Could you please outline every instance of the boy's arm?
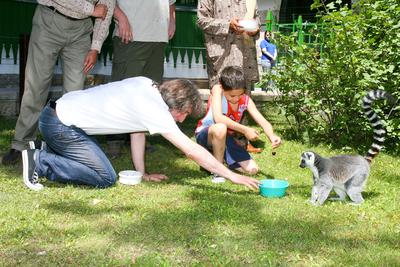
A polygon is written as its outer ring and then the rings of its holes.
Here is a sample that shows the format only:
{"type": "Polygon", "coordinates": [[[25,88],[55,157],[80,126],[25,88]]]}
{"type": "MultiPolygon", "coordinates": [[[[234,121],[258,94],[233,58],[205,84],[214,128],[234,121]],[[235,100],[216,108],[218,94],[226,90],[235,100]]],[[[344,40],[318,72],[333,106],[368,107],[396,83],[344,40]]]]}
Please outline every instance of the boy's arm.
{"type": "Polygon", "coordinates": [[[253,100],[250,97],[247,109],[252,118],[254,119],[256,123],[262,127],[265,133],[271,142],[272,148],[276,148],[280,145],[281,141],[280,137],[276,136],[273,131],[272,125],[268,122],[258,110],[253,100]]]}
{"type": "Polygon", "coordinates": [[[211,103],[213,115],[213,118],[216,123],[222,123],[226,125],[230,129],[236,132],[242,133],[247,139],[251,140],[255,140],[258,138],[259,134],[257,130],[246,126],[234,121],[228,117],[223,114],[222,109],[222,98],[223,90],[220,84],[216,84],[212,89],[212,96],[211,103]]]}

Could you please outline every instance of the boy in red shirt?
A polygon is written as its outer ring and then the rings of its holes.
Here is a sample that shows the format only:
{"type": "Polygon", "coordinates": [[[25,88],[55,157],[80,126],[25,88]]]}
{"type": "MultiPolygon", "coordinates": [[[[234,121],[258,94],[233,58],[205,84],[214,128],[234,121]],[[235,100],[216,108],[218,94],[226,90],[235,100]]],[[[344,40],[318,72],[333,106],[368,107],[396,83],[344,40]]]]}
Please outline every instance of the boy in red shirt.
{"type": "MultiPolygon", "coordinates": [[[[252,99],[246,94],[245,81],[243,72],[241,68],[233,66],[234,67],[226,67],[221,73],[219,83],[212,88],[210,97],[208,101],[207,110],[206,114],[203,119],[199,120],[195,133],[197,142],[204,147],[212,151],[215,158],[221,162],[225,161],[229,168],[240,172],[244,172],[250,174],[256,174],[259,169],[257,164],[251,157],[247,151],[232,137],[235,132],[243,134],[248,140],[253,141],[259,138],[259,132],[251,127],[239,124],[245,110],[247,110],[256,123],[261,126],[271,142],[272,148],[278,147],[282,140],[274,134],[272,126],[263,116],[258,110],[252,99]]],[[[224,182],[224,178],[213,175],[213,182],[224,182]]]]}

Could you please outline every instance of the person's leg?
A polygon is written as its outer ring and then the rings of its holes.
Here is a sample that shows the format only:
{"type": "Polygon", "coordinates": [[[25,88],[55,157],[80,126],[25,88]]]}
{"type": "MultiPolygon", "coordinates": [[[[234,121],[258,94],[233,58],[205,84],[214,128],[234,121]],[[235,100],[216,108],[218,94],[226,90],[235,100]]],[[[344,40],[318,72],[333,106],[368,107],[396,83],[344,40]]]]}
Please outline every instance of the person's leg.
{"type": "Polygon", "coordinates": [[[54,110],[47,105],[40,117],[39,128],[47,144],[56,154],[41,150],[36,159],[36,169],[39,176],[44,176],[53,181],[65,183],[84,184],[102,188],[110,186],[114,184],[116,180],[116,174],[110,162],[104,153],[95,141],[80,129],[72,126],[65,126],[58,118],[54,110]]]}
{"type": "MultiPolygon", "coordinates": [[[[212,153],[213,153],[215,158],[222,163],[224,162],[225,141],[226,133],[226,126],[222,124],[216,124],[209,127],[205,128],[198,133],[196,133],[196,142],[205,148],[212,153]],[[220,143],[217,143],[219,139],[220,143]],[[222,158],[221,155],[219,155],[222,154],[222,158]],[[225,136],[224,134],[225,131],[225,136]]],[[[212,177],[211,181],[214,183],[225,183],[225,178],[219,176],[219,175],[208,172],[212,177]]]]}
{"type": "MultiPolygon", "coordinates": [[[[143,71],[143,67],[138,65],[134,73],[132,72],[128,73],[128,63],[135,60],[134,54],[135,52],[133,41],[126,44],[122,42],[120,37],[115,36],[112,41],[113,43],[113,59],[111,77],[111,81],[119,81],[128,78],[136,76],[140,76],[143,71]]],[[[107,145],[106,152],[109,157],[113,159],[120,157],[121,153],[121,149],[126,140],[128,140],[128,135],[106,135],[107,145]]]]}
{"type": "Polygon", "coordinates": [[[248,160],[238,162],[240,168],[235,169],[241,172],[250,174],[251,175],[257,174],[259,170],[259,168],[256,162],[252,159],[248,160]]]}
{"type": "Polygon", "coordinates": [[[53,35],[54,27],[52,12],[45,7],[38,5],[33,20],[32,32],[30,38],[27,62],[25,73],[25,91],[22,99],[20,113],[16,125],[14,139],[12,143],[12,148],[20,151],[26,148],[29,141],[36,139],[38,117],[46,102],[48,95],[48,91],[53,75],[54,69],[58,54],[62,46],[61,41],[53,35]]]}
{"type": "Polygon", "coordinates": [[[146,42],[130,42],[127,44],[123,43],[119,37],[113,37],[113,52],[114,54],[112,70],[112,75],[111,80],[116,81],[132,77],[140,76],[144,76],[146,64],[149,59],[149,55],[153,54],[152,47],[146,42]]]}
{"type": "Polygon", "coordinates": [[[247,151],[241,145],[237,144],[235,140],[232,136],[228,135],[226,141],[225,160],[229,168],[232,169],[253,174],[258,173],[258,167],[254,160],[251,157],[247,151]]]}
{"type": "Polygon", "coordinates": [[[84,85],[85,77],[86,76],[83,71],[83,67],[85,58],[90,48],[91,41],[90,36],[93,28],[92,23],[90,19],[79,21],[71,21],[68,30],[74,33],[69,38],[69,42],[64,46],[60,53],[63,72],[63,87],[66,92],[83,89],[84,85]]]}
{"type": "MultiPolygon", "coordinates": [[[[269,60],[265,59],[261,61],[262,69],[264,74],[265,73],[270,74],[271,72],[271,67],[272,69],[271,62],[269,60]]],[[[271,89],[271,81],[270,79],[267,83],[265,88],[262,88],[266,91],[269,91],[267,90],[271,89]]]]}
{"type": "Polygon", "coordinates": [[[216,66],[217,63],[212,60],[217,60],[215,59],[216,58],[212,59],[208,56],[209,51],[207,51],[206,63],[207,67],[207,75],[209,79],[209,85],[210,91],[213,87],[213,86],[219,83],[219,78],[218,71],[215,66],[216,66]]]}
{"type": "Polygon", "coordinates": [[[126,71],[128,59],[129,51],[131,51],[130,46],[133,44],[131,43],[126,44],[120,40],[122,39],[118,37],[114,37],[112,41],[113,43],[113,59],[111,76],[111,80],[114,81],[119,81],[128,78],[126,71]]]}
{"type": "Polygon", "coordinates": [[[144,68],[143,76],[147,77],[159,83],[163,82],[162,81],[164,70],[164,50],[166,46],[166,43],[158,42],[149,42],[144,52],[143,50],[143,54],[147,53],[147,57],[146,64],[144,68]]]}
{"type": "Polygon", "coordinates": [[[217,124],[211,125],[208,129],[208,145],[212,147],[213,154],[216,159],[222,163],[224,162],[224,156],[226,144],[227,128],[226,124],[218,123],[217,124]]]}

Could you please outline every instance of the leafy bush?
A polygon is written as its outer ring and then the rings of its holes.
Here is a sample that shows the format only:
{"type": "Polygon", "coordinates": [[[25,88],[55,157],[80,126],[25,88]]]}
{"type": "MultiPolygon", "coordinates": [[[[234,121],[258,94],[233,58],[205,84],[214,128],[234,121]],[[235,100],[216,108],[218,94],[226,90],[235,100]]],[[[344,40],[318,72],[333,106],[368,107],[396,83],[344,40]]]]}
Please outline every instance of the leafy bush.
{"type": "MultiPolygon", "coordinates": [[[[302,137],[307,136],[312,143],[325,142],[341,147],[351,146],[356,147],[365,152],[366,146],[370,146],[372,133],[370,124],[363,115],[360,104],[363,96],[371,89],[384,89],[399,98],[400,70],[400,3],[396,0],[361,0],[351,9],[346,6],[341,6],[341,1],[332,2],[328,4],[319,0],[314,0],[313,8],[317,9],[319,16],[319,27],[312,32],[316,40],[324,40],[320,43],[299,45],[297,41],[297,35],[286,36],[275,34],[280,54],[280,62],[275,73],[263,75],[263,82],[273,79],[283,96],[277,102],[281,111],[292,124],[292,129],[296,137],[302,137]]],[[[387,124],[388,135],[386,144],[393,152],[400,151],[400,118],[399,113],[392,110],[392,106],[382,103],[376,103],[375,108],[387,124]],[[391,110],[391,116],[387,117],[391,110]]]]}

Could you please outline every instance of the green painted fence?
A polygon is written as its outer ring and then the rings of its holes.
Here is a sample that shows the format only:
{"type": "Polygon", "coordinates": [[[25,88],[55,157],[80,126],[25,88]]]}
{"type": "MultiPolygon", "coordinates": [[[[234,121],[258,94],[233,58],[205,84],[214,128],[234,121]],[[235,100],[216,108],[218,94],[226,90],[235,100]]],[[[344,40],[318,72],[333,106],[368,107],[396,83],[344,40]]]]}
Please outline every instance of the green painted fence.
{"type": "MultiPolygon", "coordinates": [[[[177,63],[179,53],[182,59],[187,55],[189,59],[189,68],[193,57],[198,64],[200,55],[205,63],[205,56],[204,39],[202,31],[196,26],[196,10],[194,6],[198,1],[177,1],[177,3],[188,5],[186,6],[181,5],[176,7],[176,32],[174,37],[169,43],[165,52],[167,61],[172,53],[175,67],[177,63]]],[[[1,61],[3,48],[4,46],[7,59],[13,54],[14,64],[17,64],[17,56],[19,45],[19,36],[22,34],[29,34],[32,26],[32,19],[36,6],[33,2],[24,2],[12,0],[0,0],[0,65],[1,61]]],[[[111,37],[114,27],[113,23],[110,28],[110,33],[103,45],[100,56],[105,64],[107,60],[112,58],[112,46],[111,37]]]]}
{"type": "Polygon", "coordinates": [[[305,44],[309,46],[312,46],[318,50],[322,55],[322,51],[325,33],[325,28],[323,24],[315,23],[303,22],[302,15],[298,16],[297,21],[290,23],[276,23],[276,20],[271,11],[266,13],[265,25],[265,29],[272,32],[278,32],[285,35],[289,35],[296,32],[297,40],[297,44],[301,45],[305,44]]]}
{"type": "Polygon", "coordinates": [[[14,0],[0,0],[0,64],[3,57],[2,52],[3,48],[5,48],[6,58],[10,58],[11,53],[13,56],[14,64],[17,64],[17,56],[19,44],[19,35],[25,33],[30,33],[31,29],[31,23],[34,12],[35,5],[31,3],[12,1],[14,0]]]}
{"type": "MultiPolygon", "coordinates": [[[[172,57],[176,68],[178,58],[184,59],[186,54],[189,60],[189,69],[193,62],[198,63],[201,57],[204,63],[206,55],[204,45],[204,37],[202,31],[197,27],[196,22],[197,18],[196,13],[197,0],[178,0],[176,3],[176,32],[174,37],[168,44],[165,54],[167,61],[172,57]]],[[[36,7],[34,0],[0,0],[0,65],[2,57],[4,59],[3,47],[5,51],[5,58],[13,58],[16,65],[19,46],[19,36],[22,34],[29,34],[31,30],[31,26],[33,14],[36,7]]],[[[297,31],[298,44],[306,43],[315,46],[322,50],[322,40],[318,39],[324,34],[314,34],[321,28],[318,24],[312,23],[303,23],[300,15],[296,22],[288,24],[278,24],[271,12],[267,12],[265,23],[265,27],[267,30],[289,34],[297,31]]],[[[112,59],[112,47],[111,36],[114,26],[112,23],[110,30],[110,34],[103,45],[100,56],[106,65],[107,59],[112,59]]]]}

